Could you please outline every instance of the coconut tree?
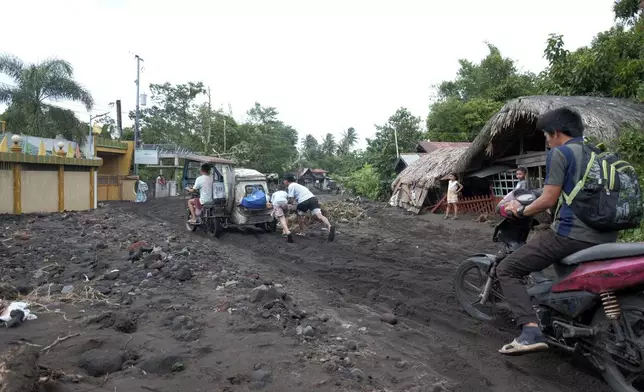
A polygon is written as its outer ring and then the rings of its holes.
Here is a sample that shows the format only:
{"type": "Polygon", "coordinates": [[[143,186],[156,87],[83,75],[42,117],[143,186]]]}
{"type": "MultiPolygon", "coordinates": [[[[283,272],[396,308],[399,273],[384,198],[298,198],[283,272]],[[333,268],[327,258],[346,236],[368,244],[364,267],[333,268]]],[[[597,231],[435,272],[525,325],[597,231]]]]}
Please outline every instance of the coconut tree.
{"type": "Polygon", "coordinates": [[[0,103],[8,104],[8,108],[3,116],[12,130],[25,132],[35,136],[48,137],[54,137],[58,134],[78,140],[83,138],[82,125],[72,111],[55,106],[51,102],[62,101],[81,102],[89,111],[95,103],[90,93],[73,78],[73,69],[70,63],[61,59],[53,58],[34,64],[27,64],[14,56],[5,54],[0,56],[0,72],[12,79],[12,83],[0,83],[0,103]]]}
{"type": "Polygon", "coordinates": [[[338,152],[342,155],[348,154],[353,147],[354,147],[357,142],[357,132],[352,126],[343,132],[341,140],[338,146],[338,152]]]}
{"type": "Polygon", "coordinates": [[[334,155],[337,148],[337,147],[334,136],[330,133],[327,133],[323,140],[321,147],[321,151],[324,155],[329,156],[330,156],[334,155]]]}

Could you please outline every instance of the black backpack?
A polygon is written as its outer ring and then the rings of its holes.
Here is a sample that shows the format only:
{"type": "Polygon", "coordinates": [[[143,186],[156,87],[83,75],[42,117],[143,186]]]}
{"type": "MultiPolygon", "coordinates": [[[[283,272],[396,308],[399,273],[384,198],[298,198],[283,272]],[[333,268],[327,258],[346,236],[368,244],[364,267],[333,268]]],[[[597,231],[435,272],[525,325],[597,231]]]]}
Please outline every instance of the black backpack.
{"type": "Polygon", "coordinates": [[[567,195],[562,191],[559,201],[558,210],[563,203],[571,207],[576,217],[591,228],[601,232],[611,232],[639,227],[644,214],[638,177],[634,167],[624,160],[620,160],[617,154],[590,144],[585,139],[582,145],[583,151],[582,176],[571,193],[567,195]]]}

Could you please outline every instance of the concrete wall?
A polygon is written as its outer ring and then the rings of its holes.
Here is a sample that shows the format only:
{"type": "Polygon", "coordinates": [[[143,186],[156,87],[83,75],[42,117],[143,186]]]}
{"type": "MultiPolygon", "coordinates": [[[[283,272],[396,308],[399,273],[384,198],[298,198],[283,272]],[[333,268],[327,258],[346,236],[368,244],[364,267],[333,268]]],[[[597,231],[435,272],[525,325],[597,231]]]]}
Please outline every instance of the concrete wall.
{"type": "Polygon", "coordinates": [[[22,213],[45,212],[51,212],[58,211],[58,171],[36,171],[22,170],[21,175],[21,199],[22,213]]]}
{"type": "Polygon", "coordinates": [[[136,199],[135,185],[137,182],[137,180],[131,179],[123,179],[121,183],[122,190],[121,194],[122,196],[122,200],[127,201],[135,201],[136,199]]]}
{"type": "Polygon", "coordinates": [[[64,173],[64,209],[70,211],[78,211],[90,209],[90,172],[74,172],[68,171],[64,173]]]}
{"type": "Polygon", "coordinates": [[[9,213],[13,213],[13,173],[11,169],[2,169],[0,172],[0,214],[9,213]]]}

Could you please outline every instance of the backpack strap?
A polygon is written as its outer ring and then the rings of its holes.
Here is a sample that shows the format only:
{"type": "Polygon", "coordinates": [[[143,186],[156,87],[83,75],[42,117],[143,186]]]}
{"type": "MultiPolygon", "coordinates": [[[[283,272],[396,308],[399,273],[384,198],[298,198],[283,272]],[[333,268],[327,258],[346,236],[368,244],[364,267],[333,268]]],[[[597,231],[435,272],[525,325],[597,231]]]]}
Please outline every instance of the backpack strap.
{"type": "MultiPolygon", "coordinates": [[[[584,186],[589,173],[592,166],[597,158],[597,154],[593,151],[591,151],[590,158],[586,166],[586,169],[581,179],[577,183],[573,189],[570,194],[566,194],[562,189],[560,196],[560,201],[565,201],[566,204],[571,205],[577,195],[581,190],[584,186]]],[[[606,163],[605,161],[602,163],[606,163]]]]}

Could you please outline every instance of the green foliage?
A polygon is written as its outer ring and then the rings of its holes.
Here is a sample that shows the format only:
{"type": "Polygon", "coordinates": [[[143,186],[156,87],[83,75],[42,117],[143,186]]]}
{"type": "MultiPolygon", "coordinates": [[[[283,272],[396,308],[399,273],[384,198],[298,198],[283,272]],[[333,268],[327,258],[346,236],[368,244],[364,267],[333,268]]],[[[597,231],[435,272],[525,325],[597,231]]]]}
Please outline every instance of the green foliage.
{"type": "Polygon", "coordinates": [[[70,63],[60,59],[53,58],[34,64],[26,64],[16,57],[6,54],[0,56],[0,73],[4,74],[12,80],[12,84],[0,84],[0,103],[8,103],[8,108],[2,115],[2,119],[7,122],[8,129],[15,133],[23,133],[40,137],[53,138],[59,135],[75,141],[84,142],[88,127],[79,121],[72,111],[52,105],[51,101],[73,101],[83,103],[89,111],[94,103],[90,93],[73,78],[73,69],[70,63]]]}
{"type": "MultiPolygon", "coordinates": [[[[644,190],[644,129],[640,129],[632,127],[626,127],[620,131],[620,134],[615,144],[616,151],[620,154],[620,158],[629,162],[637,171],[640,182],[640,187],[644,190]]],[[[629,242],[644,242],[644,220],[639,228],[621,232],[620,235],[620,241],[629,242]]]]}
{"type": "Polygon", "coordinates": [[[553,35],[548,40],[544,54],[550,65],[540,76],[540,88],[549,94],[568,95],[585,95],[629,98],[644,102],[644,19],[631,13],[633,0],[623,0],[615,4],[616,18],[634,25],[628,29],[624,23],[618,24],[607,31],[599,33],[589,46],[580,48],[572,52],[565,49],[562,35],[553,35]]]}
{"type": "Polygon", "coordinates": [[[378,174],[381,181],[391,182],[395,177],[394,165],[397,158],[396,151],[396,134],[400,153],[401,152],[413,151],[419,140],[422,140],[424,136],[420,126],[421,119],[412,115],[406,108],[399,108],[388,120],[384,125],[376,125],[376,136],[372,139],[367,139],[367,148],[364,155],[366,160],[378,174]]]}
{"type": "MultiPolygon", "coordinates": [[[[279,120],[277,108],[264,107],[257,103],[247,113],[247,120],[240,125],[230,116],[220,111],[211,111],[207,104],[199,103],[198,98],[206,92],[202,82],[189,82],[184,84],[172,85],[168,83],[150,85],[152,106],[141,111],[140,122],[143,143],[158,144],[174,144],[209,155],[218,154],[235,160],[239,165],[247,166],[266,173],[282,173],[292,168],[290,166],[297,156],[297,131],[279,120]]],[[[123,139],[128,139],[134,136],[124,131],[123,139]]],[[[130,118],[134,118],[135,114],[131,111],[130,118]]]]}
{"type": "Polygon", "coordinates": [[[443,141],[472,141],[491,116],[495,113],[503,106],[502,102],[497,101],[487,98],[475,98],[465,101],[455,97],[450,97],[433,104],[427,119],[427,124],[428,136],[430,140],[443,141]]]}
{"type": "Polygon", "coordinates": [[[362,168],[352,173],[345,185],[349,190],[358,195],[364,196],[370,199],[375,200],[379,199],[383,196],[381,191],[382,191],[380,175],[371,165],[365,164],[362,168]]]}
{"type": "Polygon", "coordinates": [[[455,79],[451,81],[444,81],[438,87],[439,100],[430,106],[430,112],[427,119],[427,129],[430,140],[443,141],[472,141],[494,112],[499,110],[507,100],[521,96],[531,95],[538,92],[535,82],[537,77],[531,73],[522,73],[517,70],[513,60],[502,56],[498,48],[488,43],[489,54],[480,63],[476,64],[464,59],[459,60],[460,68],[455,79]]]}
{"type": "Polygon", "coordinates": [[[457,97],[464,101],[479,98],[485,98],[490,100],[504,102],[509,99],[532,94],[536,92],[535,85],[536,76],[531,73],[519,73],[512,59],[503,57],[497,47],[488,43],[489,54],[478,64],[473,63],[465,59],[459,59],[460,68],[455,79],[451,81],[444,81],[438,87],[439,97],[443,99],[453,97],[457,97]]]}
{"type": "Polygon", "coordinates": [[[312,135],[308,134],[302,139],[300,151],[301,159],[298,163],[298,167],[322,168],[326,170],[334,176],[347,176],[363,166],[364,160],[361,153],[352,150],[357,142],[357,133],[355,129],[351,127],[344,132],[339,142],[335,142],[335,137],[329,133],[324,138],[321,143],[312,135]]]}

